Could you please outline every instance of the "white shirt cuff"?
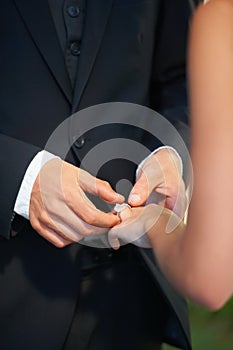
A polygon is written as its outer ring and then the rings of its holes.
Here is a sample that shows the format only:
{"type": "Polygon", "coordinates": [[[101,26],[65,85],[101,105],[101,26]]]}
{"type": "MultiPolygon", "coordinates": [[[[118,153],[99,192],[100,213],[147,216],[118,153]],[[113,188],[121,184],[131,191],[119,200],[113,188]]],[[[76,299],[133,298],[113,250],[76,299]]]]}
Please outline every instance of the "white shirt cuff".
{"type": "Polygon", "coordinates": [[[179,154],[173,147],[169,146],[162,146],[160,147],[159,147],[152,152],[143,160],[141,162],[138,166],[136,172],[136,178],[138,178],[140,167],[141,169],[143,165],[147,159],[162,149],[169,149],[173,151],[176,155],[179,161],[180,167],[180,172],[183,177],[183,163],[181,158],[179,154]]]}
{"type": "Polygon", "coordinates": [[[44,164],[51,159],[56,158],[58,157],[44,150],[38,153],[33,159],[29,165],[26,171],[19,190],[16,200],[14,208],[14,211],[18,214],[22,216],[27,219],[29,219],[29,213],[30,199],[33,186],[37,176],[44,164]]]}

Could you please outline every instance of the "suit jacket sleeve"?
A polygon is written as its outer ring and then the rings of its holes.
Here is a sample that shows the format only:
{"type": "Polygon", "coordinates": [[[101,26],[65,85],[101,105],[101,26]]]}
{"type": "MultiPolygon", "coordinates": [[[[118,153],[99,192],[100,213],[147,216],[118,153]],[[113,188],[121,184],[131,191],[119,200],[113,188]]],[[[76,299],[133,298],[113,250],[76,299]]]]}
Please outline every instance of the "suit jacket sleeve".
{"type": "MultiPolygon", "coordinates": [[[[188,98],[187,100],[187,77],[186,70],[187,50],[189,26],[190,18],[192,11],[189,1],[179,0],[164,0],[161,5],[160,22],[158,26],[157,39],[152,70],[151,93],[151,106],[169,120],[177,130],[183,139],[188,149],[190,144],[188,98]]],[[[187,159],[183,159],[184,171],[187,166],[187,159]]]]}
{"type": "Polygon", "coordinates": [[[14,215],[13,211],[15,202],[20,186],[22,180],[26,170],[29,164],[33,158],[40,149],[35,146],[23,142],[5,135],[0,134],[0,150],[1,148],[0,157],[1,170],[0,175],[0,191],[1,195],[0,206],[0,225],[1,229],[0,236],[7,238],[11,237],[10,236],[11,230],[11,225],[14,215]]]}

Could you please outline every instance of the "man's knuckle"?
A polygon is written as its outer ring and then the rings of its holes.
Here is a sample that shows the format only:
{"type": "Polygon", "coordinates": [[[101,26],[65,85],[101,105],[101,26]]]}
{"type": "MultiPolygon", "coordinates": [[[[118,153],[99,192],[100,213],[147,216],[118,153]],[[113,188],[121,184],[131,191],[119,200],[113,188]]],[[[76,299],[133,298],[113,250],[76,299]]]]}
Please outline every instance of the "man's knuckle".
{"type": "Polygon", "coordinates": [[[83,235],[87,237],[95,235],[94,234],[94,229],[90,227],[88,228],[86,227],[83,232],[83,235]]]}
{"type": "Polygon", "coordinates": [[[49,217],[47,212],[45,211],[41,211],[40,214],[40,221],[44,223],[45,224],[47,224],[49,221],[49,217]]]}
{"type": "Polygon", "coordinates": [[[66,204],[70,207],[72,207],[73,201],[73,193],[69,190],[68,190],[64,192],[65,200],[66,204]]]}
{"type": "Polygon", "coordinates": [[[88,213],[87,220],[88,224],[93,225],[95,225],[97,221],[97,220],[93,215],[89,214],[88,213]]]}
{"type": "Polygon", "coordinates": [[[62,241],[55,241],[54,244],[57,248],[61,249],[65,247],[65,246],[68,244],[62,241]]]}
{"type": "Polygon", "coordinates": [[[38,221],[32,221],[31,224],[34,230],[39,233],[42,233],[41,228],[41,227],[38,221]]]}
{"type": "Polygon", "coordinates": [[[108,183],[105,181],[100,181],[100,179],[98,183],[97,181],[97,185],[96,190],[98,196],[100,195],[102,191],[108,189],[108,187],[107,189],[108,183]]]}
{"type": "Polygon", "coordinates": [[[104,188],[109,189],[111,188],[110,184],[106,181],[105,182],[104,180],[102,184],[104,188]]]}

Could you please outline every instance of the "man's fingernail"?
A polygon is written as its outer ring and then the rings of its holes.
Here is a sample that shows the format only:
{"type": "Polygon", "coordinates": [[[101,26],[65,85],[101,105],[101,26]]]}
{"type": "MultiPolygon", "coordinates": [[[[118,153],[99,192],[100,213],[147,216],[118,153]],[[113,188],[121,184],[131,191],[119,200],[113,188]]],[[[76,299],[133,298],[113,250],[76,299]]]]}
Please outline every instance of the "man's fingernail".
{"type": "Polygon", "coordinates": [[[135,194],[130,194],[128,201],[132,203],[137,203],[141,199],[139,195],[135,194]]]}
{"type": "Polygon", "coordinates": [[[124,196],[120,194],[117,194],[117,198],[116,200],[117,204],[119,202],[124,202],[125,200],[124,196]]]}

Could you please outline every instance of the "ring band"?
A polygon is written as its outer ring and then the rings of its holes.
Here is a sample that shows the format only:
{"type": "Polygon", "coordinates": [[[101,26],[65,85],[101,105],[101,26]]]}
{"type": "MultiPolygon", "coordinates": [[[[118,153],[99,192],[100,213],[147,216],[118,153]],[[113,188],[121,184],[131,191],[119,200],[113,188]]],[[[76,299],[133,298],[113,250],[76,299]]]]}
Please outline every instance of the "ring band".
{"type": "Polygon", "coordinates": [[[114,210],[115,213],[119,216],[120,213],[127,208],[131,209],[131,206],[129,204],[125,203],[121,204],[116,204],[113,210],[114,210]]]}

